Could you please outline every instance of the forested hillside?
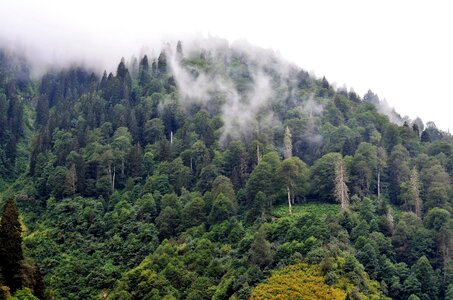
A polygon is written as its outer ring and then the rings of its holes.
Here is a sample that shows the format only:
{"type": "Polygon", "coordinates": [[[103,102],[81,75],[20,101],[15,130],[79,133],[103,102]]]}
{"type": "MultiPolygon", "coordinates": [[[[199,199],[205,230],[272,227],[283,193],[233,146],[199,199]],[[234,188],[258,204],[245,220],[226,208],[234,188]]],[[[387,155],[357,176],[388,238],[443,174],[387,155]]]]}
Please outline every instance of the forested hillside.
{"type": "Polygon", "coordinates": [[[271,52],[241,44],[208,41],[187,48],[180,41],[175,45],[165,45],[156,57],[149,54],[119,62],[116,72],[99,74],[86,66],[52,67],[39,77],[31,76],[31,62],[17,53],[0,50],[0,207],[4,207],[0,225],[0,297],[18,299],[234,299],[453,299],[453,188],[453,138],[433,124],[401,117],[372,91],[361,97],[352,91],[333,87],[326,78],[316,78],[271,52]]]}

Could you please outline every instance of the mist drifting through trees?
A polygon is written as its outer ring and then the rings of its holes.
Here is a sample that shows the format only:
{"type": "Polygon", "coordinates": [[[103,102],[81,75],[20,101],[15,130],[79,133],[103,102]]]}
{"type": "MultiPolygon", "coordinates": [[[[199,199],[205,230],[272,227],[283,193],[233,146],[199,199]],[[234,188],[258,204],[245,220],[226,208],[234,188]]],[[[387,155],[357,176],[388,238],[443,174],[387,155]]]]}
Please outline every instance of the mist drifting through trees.
{"type": "Polygon", "coordinates": [[[161,49],[118,61],[116,72],[93,69],[83,65],[54,66],[38,75],[27,58],[9,50],[0,50],[0,189],[2,212],[0,227],[0,291],[3,298],[24,299],[249,299],[295,298],[328,299],[453,299],[453,234],[452,212],[453,140],[450,134],[418,119],[403,118],[393,110],[385,111],[386,103],[370,90],[362,97],[351,90],[335,89],[325,77],[317,78],[273,52],[242,43],[231,44],[222,39],[207,39],[187,46],[184,42],[167,43],[161,49]]]}

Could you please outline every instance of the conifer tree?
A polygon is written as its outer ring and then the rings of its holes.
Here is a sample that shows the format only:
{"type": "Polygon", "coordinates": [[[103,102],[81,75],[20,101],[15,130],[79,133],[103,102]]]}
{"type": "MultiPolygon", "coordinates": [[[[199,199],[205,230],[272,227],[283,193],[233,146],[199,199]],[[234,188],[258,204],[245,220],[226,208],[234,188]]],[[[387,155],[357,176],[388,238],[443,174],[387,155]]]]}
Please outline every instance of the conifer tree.
{"type": "Polygon", "coordinates": [[[66,178],[65,191],[64,191],[66,195],[73,195],[76,193],[77,181],[77,175],[76,171],[75,164],[72,164],[67,174],[66,178]]]}
{"type": "Polygon", "coordinates": [[[180,41],[177,42],[177,46],[176,48],[177,54],[179,58],[182,58],[183,54],[182,46],[182,42],[180,41]]]}
{"type": "Polygon", "coordinates": [[[272,252],[270,243],[266,239],[266,231],[262,225],[256,234],[253,242],[250,249],[250,262],[262,268],[268,266],[272,261],[272,252]]]}
{"type": "Polygon", "coordinates": [[[23,255],[21,234],[22,232],[21,225],[19,221],[19,215],[14,201],[11,199],[6,202],[0,222],[0,270],[4,278],[4,283],[14,292],[22,287],[21,268],[22,270],[21,264],[24,257],[23,255]]]}
{"type": "Polygon", "coordinates": [[[167,69],[167,59],[165,51],[162,51],[159,56],[158,59],[157,67],[159,74],[163,74],[166,73],[167,69]]]}
{"type": "Polygon", "coordinates": [[[139,83],[142,87],[149,83],[150,80],[149,65],[148,59],[147,55],[145,55],[140,62],[139,67],[139,83]]]}
{"type": "Polygon", "coordinates": [[[421,135],[421,139],[420,137],[422,143],[427,143],[431,142],[431,138],[428,131],[426,130],[424,130],[421,135]]]}

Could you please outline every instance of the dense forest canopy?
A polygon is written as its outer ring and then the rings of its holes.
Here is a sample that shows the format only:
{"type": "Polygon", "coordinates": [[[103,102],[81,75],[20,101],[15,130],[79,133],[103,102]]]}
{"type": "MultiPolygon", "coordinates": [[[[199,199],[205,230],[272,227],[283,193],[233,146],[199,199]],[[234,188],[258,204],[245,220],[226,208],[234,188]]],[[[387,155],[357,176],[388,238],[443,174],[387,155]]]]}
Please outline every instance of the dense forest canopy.
{"type": "Polygon", "coordinates": [[[453,188],[453,138],[434,124],[402,117],[371,91],[361,97],[351,90],[334,88],[325,77],[317,78],[271,52],[245,45],[215,40],[187,48],[181,43],[165,45],[157,56],[147,55],[120,61],[115,72],[99,74],[81,66],[53,68],[37,78],[30,77],[31,63],[19,54],[0,49],[0,189],[2,213],[0,225],[0,297],[22,299],[273,299],[453,299],[453,188]]]}

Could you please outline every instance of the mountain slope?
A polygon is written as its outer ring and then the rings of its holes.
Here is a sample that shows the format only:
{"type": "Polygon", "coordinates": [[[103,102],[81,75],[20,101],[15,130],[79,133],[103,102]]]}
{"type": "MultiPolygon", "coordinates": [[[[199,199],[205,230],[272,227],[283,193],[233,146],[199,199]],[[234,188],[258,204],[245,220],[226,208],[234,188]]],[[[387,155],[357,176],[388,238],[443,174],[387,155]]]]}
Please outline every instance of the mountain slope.
{"type": "Polygon", "coordinates": [[[43,272],[49,298],[64,299],[245,299],[273,287],[278,276],[299,266],[321,286],[330,285],[338,296],[407,299],[442,299],[453,290],[451,177],[453,173],[453,143],[450,135],[437,129],[433,123],[405,120],[392,111],[391,118],[382,114],[385,104],[370,91],[362,99],[354,93],[333,88],[325,78],[318,79],[270,52],[240,44],[230,44],[220,41],[207,41],[201,46],[184,48],[182,44],[165,47],[158,57],[142,57],[119,63],[116,73],[99,75],[81,67],[50,70],[38,80],[28,78],[27,63],[4,51],[1,57],[0,125],[0,185],[4,199],[14,198],[21,211],[27,230],[23,238],[27,255],[33,259],[43,272]],[[348,197],[338,197],[338,186],[349,189],[348,197]],[[339,176],[338,165],[343,165],[344,174],[339,176]]]}

